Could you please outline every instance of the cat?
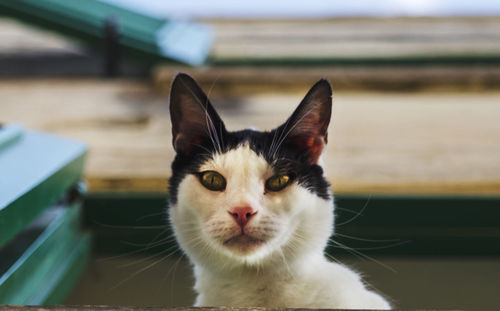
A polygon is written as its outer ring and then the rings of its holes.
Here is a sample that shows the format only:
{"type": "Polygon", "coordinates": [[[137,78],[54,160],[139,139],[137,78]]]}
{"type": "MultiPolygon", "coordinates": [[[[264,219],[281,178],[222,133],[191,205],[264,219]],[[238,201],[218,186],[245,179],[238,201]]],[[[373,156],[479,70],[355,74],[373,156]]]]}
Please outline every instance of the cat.
{"type": "Polygon", "coordinates": [[[330,120],[332,105],[332,92],[329,81],[322,79],[315,84],[285,123],[273,130],[264,132],[248,129],[232,132],[228,131],[206,95],[193,78],[181,72],[173,80],[170,96],[170,111],[172,124],[173,146],[176,152],[169,184],[170,201],[169,216],[176,237],[182,249],[188,256],[194,267],[196,299],[195,306],[270,307],[372,309],[391,309],[390,304],[380,295],[367,289],[358,274],[343,265],[327,261],[324,250],[333,231],[334,204],[330,185],[326,179],[321,164],[321,157],[327,142],[327,130],[330,120]]]}

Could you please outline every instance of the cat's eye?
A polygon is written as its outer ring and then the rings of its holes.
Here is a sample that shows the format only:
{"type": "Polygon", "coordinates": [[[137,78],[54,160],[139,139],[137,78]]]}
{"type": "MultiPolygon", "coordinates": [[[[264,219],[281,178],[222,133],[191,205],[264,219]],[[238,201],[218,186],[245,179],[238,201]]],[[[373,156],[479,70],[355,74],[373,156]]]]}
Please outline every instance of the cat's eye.
{"type": "Polygon", "coordinates": [[[199,174],[199,179],[202,185],[209,190],[214,191],[221,191],[225,190],[226,186],[226,181],[224,177],[219,173],[215,171],[205,171],[200,173],[199,174]]]}
{"type": "Polygon", "coordinates": [[[267,190],[274,191],[274,192],[279,191],[283,189],[288,185],[289,185],[292,180],[291,176],[289,175],[283,174],[281,175],[276,175],[271,177],[266,181],[265,186],[267,190]]]}

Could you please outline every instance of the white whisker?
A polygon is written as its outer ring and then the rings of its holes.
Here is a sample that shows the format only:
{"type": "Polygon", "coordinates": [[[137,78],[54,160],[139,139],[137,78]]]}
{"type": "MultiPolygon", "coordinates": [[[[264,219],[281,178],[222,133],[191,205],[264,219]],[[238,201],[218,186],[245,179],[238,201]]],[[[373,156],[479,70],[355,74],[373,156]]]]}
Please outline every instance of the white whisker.
{"type": "Polygon", "coordinates": [[[363,211],[364,212],[368,205],[371,199],[372,195],[373,194],[369,194],[367,200],[361,210],[352,217],[349,219],[341,223],[337,224],[336,225],[336,226],[340,226],[345,225],[353,221],[358,218],[358,217],[362,215],[363,211]]]}

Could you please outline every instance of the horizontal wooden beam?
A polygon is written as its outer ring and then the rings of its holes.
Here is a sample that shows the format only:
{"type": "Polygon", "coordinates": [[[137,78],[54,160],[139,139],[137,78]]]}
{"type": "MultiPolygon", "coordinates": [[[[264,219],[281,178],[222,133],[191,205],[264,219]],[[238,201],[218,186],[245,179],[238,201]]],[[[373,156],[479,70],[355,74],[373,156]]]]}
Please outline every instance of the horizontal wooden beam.
{"type": "Polygon", "coordinates": [[[217,38],[211,53],[211,60],[213,65],[243,65],[264,66],[280,64],[291,66],[301,65],[306,66],[323,66],[328,64],[365,65],[390,65],[441,64],[445,63],[462,64],[483,62],[491,64],[500,62],[500,36],[500,17],[485,17],[483,18],[346,18],[283,20],[208,20],[217,32],[217,38]]]}
{"type": "Polygon", "coordinates": [[[470,64],[466,66],[447,66],[443,64],[434,64],[428,65],[416,64],[404,66],[392,65],[371,66],[355,64],[349,66],[336,64],[322,64],[318,66],[300,66],[294,65],[286,66],[275,63],[268,66],[252,66],[248,64],[235,66],[214,66],[209,69],[178,66],[159,66],[155,69],[154,80],[156,88],[166,91],[170,87],[174,72],[185,72],[195,77],[200,84],[211,91],[211,95],[230,94],[235,96],[250,95],[258,93],[275,93],[285,89],[290,92],[306,91],[307,87],[315,82],[320,78],[325,78],[331,81],[334,91],[390,91],[394,92],[409,91],[459,91],[498,90],[500,86],[500,61],[498,65],[470,64]]]}
{"type": "MultiPolygon", "coordinates": [[[[329,129],[329,144],[324,158],[327,172],[336,194],[403,194],[500,195],[500,145],[493,143],[500,141],[500,125],[498,118],[500,111],[500,93],[496,91],[464,92],[447,91],[425,92],[358,92],[338,91],[334,90],[333,120],[329,129]]],[[[168,111],[168,95],[142,82],[124,81],[78,80],[20,80],[4,81],[0,86],[0,98],[3,120],[9,122],[23,122],[26,127],[51,132],[84,141],[90,148],[85,174],[90,186],[90,191],[166,191],[170,168],[174,153],[171,143],[171,126],[168,111]],[[49,111],[58,113],[27,113],[34,108],[38,111],[49,111]]],[[[280,92],[266,93],[242,93],[230,91],[232,86],[245,85],[245,79],[236,79],[226,88],[230,75],[218,80],[208,73],[195,72],[194,76],[201,81],[208,93],[213,83],[218,92],[210,92],[210,97],[230,131],[252,126],[262,129],[270,129],[284,122],[302,98],[310,84],[304,80],[300,84],[289,81],[280,85],[280,92]]],[[[260,80],[274,83],[272,74],[267,70],[260,80]]],[[[311,73],[308,79],[315,79],[311,73]]]]}
{"type": "MultiPolygon", "coordinates": [[[[20,306],[12,305],[10,306],[0,306],[0,311],[300,311],[313,310],[315,309],[297,308],[275,308],[253,307],[138,307],[116,306],[90,306],[86,305],[84,306],[20,306]]],[[[331,310],[341,311],[345,309],[321,309],[326,311],[331,310]]],[[[350,309],[350,311],[355,311],[357,310],[350,309]]]]}

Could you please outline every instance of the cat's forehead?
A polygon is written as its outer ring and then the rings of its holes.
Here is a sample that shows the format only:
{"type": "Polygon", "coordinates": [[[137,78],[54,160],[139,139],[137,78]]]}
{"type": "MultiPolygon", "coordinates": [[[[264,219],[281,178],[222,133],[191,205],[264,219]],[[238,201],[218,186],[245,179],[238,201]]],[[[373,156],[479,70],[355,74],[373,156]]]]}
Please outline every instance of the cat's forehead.
{"type": "Polygon", "coordinates": [[[256,174],[260,175],[273,172],[271,167],[264,157],[253,150],[248,143],[244,143],[223,153],[215,153],[212,157],[202,164],[200,168],[202,171],[207,170],[215,170],[222,173],[247,175],[256,174]]]}

